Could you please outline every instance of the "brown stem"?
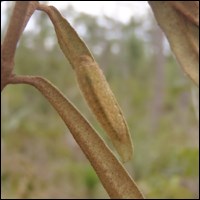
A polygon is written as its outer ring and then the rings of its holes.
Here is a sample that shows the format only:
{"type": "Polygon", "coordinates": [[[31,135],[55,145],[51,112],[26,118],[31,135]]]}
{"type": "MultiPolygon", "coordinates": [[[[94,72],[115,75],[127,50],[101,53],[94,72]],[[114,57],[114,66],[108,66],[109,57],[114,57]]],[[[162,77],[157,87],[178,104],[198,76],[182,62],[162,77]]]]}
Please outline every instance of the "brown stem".
{"type": "Polygon", "coordinates": [[[28,21],[33,13],[37,7],[38,3],[37,1],[17,1],[15,5],[10,21],[1,49],[1,91],[8,83],[8,79],[9,77],[12,73],[14,65],[14,57],[16,49],[17,44],[22,33],[28,21]]]}

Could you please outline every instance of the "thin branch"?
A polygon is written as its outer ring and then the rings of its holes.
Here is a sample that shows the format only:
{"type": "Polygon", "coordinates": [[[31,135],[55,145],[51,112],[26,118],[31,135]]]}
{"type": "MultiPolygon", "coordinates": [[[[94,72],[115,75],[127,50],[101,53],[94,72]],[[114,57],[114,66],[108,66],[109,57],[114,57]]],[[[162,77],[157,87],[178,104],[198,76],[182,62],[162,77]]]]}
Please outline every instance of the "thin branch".
{"type": "Polygon", "coordinates": [[[10,21],[2,46],[1,50],[1,90],[5,87],[8,82],[8,79],[11,74],[13,70],[14,64],[14,57],[16,49],[17,44],[22,33],[25,27],[31,16],[37,7],[38,3],[37,1],[24,1],[18,1],[20,2],[16,2],[10,21]]]}

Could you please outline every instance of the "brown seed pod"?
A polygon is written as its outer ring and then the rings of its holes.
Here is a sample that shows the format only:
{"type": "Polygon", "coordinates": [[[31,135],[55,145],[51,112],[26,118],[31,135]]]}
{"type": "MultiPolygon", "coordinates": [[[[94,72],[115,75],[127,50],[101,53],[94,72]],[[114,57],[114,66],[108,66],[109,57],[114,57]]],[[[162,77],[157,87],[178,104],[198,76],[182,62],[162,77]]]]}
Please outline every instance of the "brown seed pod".
{"type": "Polygon", "coordinates": [[[52,6],[41,6],[40,9],[45,11],[49,16],[54,25],[54,26],[60,47],[67,58],[73,67],[76,73],[78,82],[81,90],[89,106],[93,112],[97,119],[110,137],[115,147],[122,158],[123,162],[128,161],[131,157],[133,149],[132,143],[126,123],[122,113],[116,100],[101,70],[87,47],[84,42],[80,38],[76,32],[66,19],[62,17],[62,16],[56,8],[52,6]]]}
{"type": "Polygon", "coordinates": [[[96,117],[108,134],[121,157],[124,162],[129,160],[132,154],[132,144],[127,125],[124,118],[121,110],[107,82],[102,71],[99,67],[97,63],[87,56],[82,56],[80,59],[80,66],[77,66],[75,69],[79,86],[88,104],[92,110],[96,117]]]}

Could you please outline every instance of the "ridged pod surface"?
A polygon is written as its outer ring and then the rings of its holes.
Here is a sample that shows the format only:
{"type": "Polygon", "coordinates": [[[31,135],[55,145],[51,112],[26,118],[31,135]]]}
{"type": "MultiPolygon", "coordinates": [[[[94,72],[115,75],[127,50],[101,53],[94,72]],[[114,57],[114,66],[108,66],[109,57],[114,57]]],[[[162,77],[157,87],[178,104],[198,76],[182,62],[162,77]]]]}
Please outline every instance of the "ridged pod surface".
{"type": "Polygon", "coordinates": [[[58,42],[64,54],[67,58],[71,64],[77,76],[77,80],[82,93],[93,113],[111,139],[112,142],[122,159],[123,162],[129,161],[133,152],[133,147],[129,131],[121,110],[113,93],[110,88],[102,71],[97,64],[94,59],[89,50],[85,44],[80,38],[76,32],[66,19],[62,17],[62,16],[56,8],[52,6],[48,6],[50,7],[45,7],[44,11],[48,14],[50,18],[54,25],[55,30],[57,35],[58,42]]]}
{"type": "Polygon", "coordinates": [[[121,157],[123,162],[130,160],[132,153],[132,145],[130,136],[129,131],[122,113],[118,104],[104,76],[102,71],[96,62],[91,60],[91,58],[87,56],[82,56],[79,67],[75,68],[79,85],[88,104],[95,114],[98,120],[102,125],[102,126],[106,131],[110,137],[114,145],[121,157]]]}

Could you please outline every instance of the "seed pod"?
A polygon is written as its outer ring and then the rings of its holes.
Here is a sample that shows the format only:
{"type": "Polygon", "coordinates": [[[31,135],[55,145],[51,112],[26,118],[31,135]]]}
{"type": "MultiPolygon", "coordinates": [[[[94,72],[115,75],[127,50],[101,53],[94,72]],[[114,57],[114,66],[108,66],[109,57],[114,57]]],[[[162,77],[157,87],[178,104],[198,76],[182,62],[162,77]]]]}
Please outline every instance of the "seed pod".
{"type": "Polygon", "coordinates": [[[122,113],[116,100],[101,70],[98,65],[95,61],[86,45],[80,38],[76,32],[70,24],[62,16],[56,8],[52,6],[47,7],[43,7],[43,9],[49,16],[54,25],[60,47],[67,58],[73,67],[76,73],[78,82],[80,87],[87,102],[97,119],[110,137],[114,145],[122,159],[123,162],[128,161],[131,157],[133,149],[132,143],[126,123],[122,113]]]}
{"type": "Polygon", "coordinates": [[[79,86],[88,104],[92,110],[96,117],[110,137],[114,145],[121,157],[124,162],[129,160],[132,154],[132,144],[128,128],[127,126],[121,110],[102,72],[97,63],[87,56],[82,56],[80,62],[80,66],[76,67],[75,69],[79,86]]]}

